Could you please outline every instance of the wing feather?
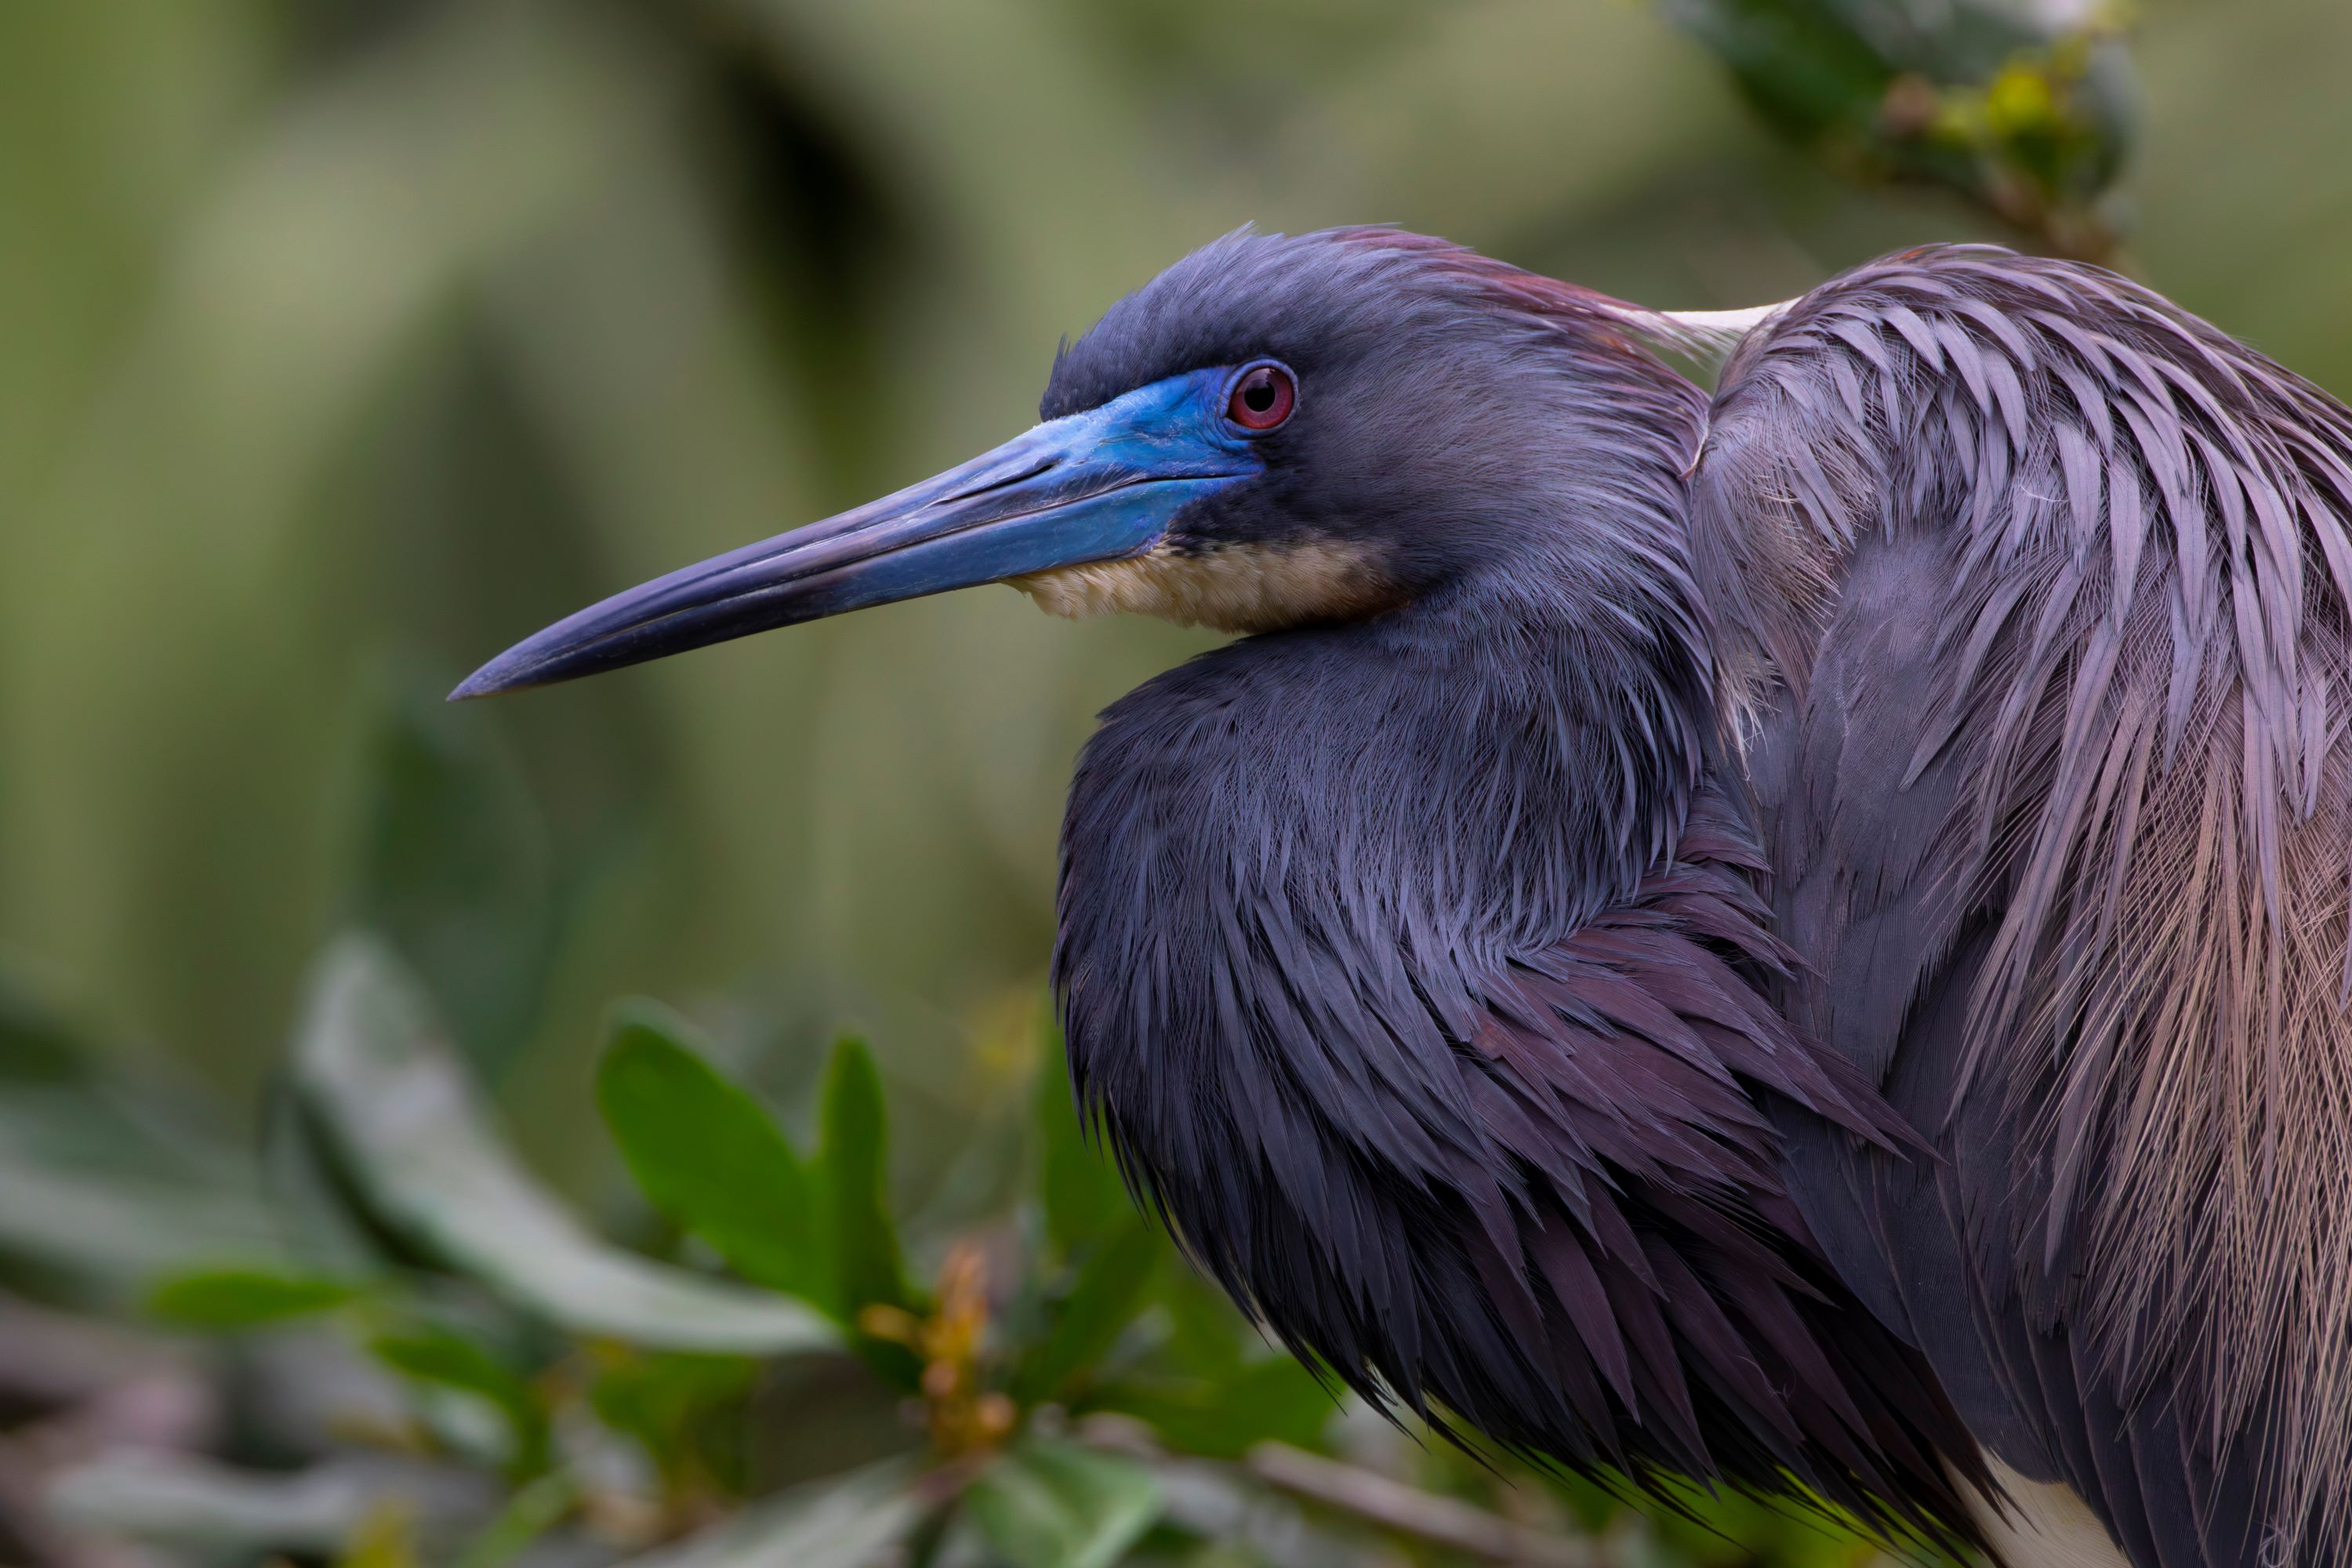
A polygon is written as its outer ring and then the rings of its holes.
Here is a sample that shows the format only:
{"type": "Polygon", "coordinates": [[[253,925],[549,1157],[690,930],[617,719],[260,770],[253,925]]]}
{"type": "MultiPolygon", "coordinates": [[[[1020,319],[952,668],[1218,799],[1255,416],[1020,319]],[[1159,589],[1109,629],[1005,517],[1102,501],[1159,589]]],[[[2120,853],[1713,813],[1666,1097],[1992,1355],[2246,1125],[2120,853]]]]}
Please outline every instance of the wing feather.
{"type": "Polygon", "coordinates": [[[1911,251],[1851,272],[1780,310],[1731,356],[1689,486],[1695,563],[1716,618],[1725,712],[1746,743],[1783,934],[1815,968],[1789,991],[1790,1016],[1869,1073],[1944,1154],[1928,1210],[1888,1157],[1827,1132],[1795,1131],[1796,1195],[1852,1282],[1924,1348],[2000,1458],[2030,1479],[2064,1480],[2099,1511],[2143,1568],[2255,1562],[2332,1563],[2352,1553],[2352,757],[2343,737],[2352,689],[2352,411],[2144,289],[2096,269],[1973,247],[1911,251]],[[1923,1277],[1966,1279],[1961,1300],[1906,1288],[1923,1277]]]}

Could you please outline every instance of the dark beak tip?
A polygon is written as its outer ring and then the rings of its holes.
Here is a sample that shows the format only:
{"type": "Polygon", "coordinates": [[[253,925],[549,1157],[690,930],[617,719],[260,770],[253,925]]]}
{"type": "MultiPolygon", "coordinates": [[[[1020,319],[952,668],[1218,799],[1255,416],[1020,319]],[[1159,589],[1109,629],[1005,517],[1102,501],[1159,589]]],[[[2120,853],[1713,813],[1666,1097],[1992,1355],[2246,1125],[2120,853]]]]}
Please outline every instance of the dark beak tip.
{"type": "Polygon", "coordinates": [[[1088,413],[1043,424],[982,457],[867,505],[663,575],[578,611],[498,654],[449,691],[446,701],[462,702],[563,682],[785,626],[1063,566],[1138,554],[1164,532],[1173,508],[1200,486],[1220,487],[1245,476],[1223,446],[1189,445],[1180,416],[1194,378],[1179,377],[1171,386],[1141,389],[1088,413]],[[1114,458],[1097,455],[1114,438],[1139,447],[1114,458]]]}
{"type": "Polygon", "coordinates": [[[508,660],[502,657],[484,665],[468,676],[449,692],[445,700],[452,703],[474,700],[521,689],[537,683],[525,674],[507,668],[508,660]]]}

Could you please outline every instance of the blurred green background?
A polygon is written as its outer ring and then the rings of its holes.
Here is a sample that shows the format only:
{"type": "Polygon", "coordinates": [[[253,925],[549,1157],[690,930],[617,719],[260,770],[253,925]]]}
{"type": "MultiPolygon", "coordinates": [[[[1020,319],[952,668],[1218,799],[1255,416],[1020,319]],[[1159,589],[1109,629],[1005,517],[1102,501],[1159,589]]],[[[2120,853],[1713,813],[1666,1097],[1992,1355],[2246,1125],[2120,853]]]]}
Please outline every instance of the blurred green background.
{"type": "MultiPolygon", "coordinates": [[[[1055,342],[1181,252],[1227,229],[1394,221],[1636,300],[1681,308],[1753,305],[1908,242],[1980,237],[2101,254],[2336,391],[2351,389],[2352,10],[2338,0],[2149,1],[2130,16],[2136,80],[2105,84],[2121,180],[2070,217],[2017,195],[1854,178],[1890,167],[1815,124],[1768,44],[1795,0],[10,0],[0,16],[0,972],[135,1063],[249,1127],[300,1006],[304,975],[334,931],[373,926],[421,973],[536,1170],[577,1194],[611,1196],[618,1164],[591,1131],[598,1018],[615,994],[646,993],[685,1006],[775,1099],[803,1105],[841,1024],[869,1029],[891,1097],[900,1200],[973,1215],[1004,1198],[1004,1147],[1028,1116],[1062,786],[1094,710],[1210,639],[1150,623],[1055,624],[1001,589],[902,605],[496,703],[443,708],[439,694],[481,659],[587,600],[918,479],[1030,423],[1055,342]]],[[[1863,29],[1934,26],[1933,0],[1814,0],[1863,29]]],[[[2010,8],[2054,33],[2109,7],[2018,0],[2010,8]]],[[[1996,86],[1987,113],[2032,114],[1996,86]]]]}
{"type": "MultiPolygon", "coordinates": [[[[486,884],[483,967],[548,961],[543,1007],[482,973],[471,1027],[529,1130],[577,1123],[594,1013],[615,993],[758,992],[788,1019],[869,1018],[889,1069],[962,1116],[1003,1098],[1004,1067],[962,1049],[972,1020],[1043,969],[1061,789],[1096,709],[1203,641],[1152,624],[1055,624],[1003,589],[917,603],[445,716],[429,705],[477,661],[585,600],[923,476],[1029,423],[1055,342],[1182,251],[1232,226],[1392,220],[1647,303],[1727,307],[1779,298],[1901,243],[2005,232],[1958,198],[1853,185],[1766,131],[1706,51],[1645,6],[1606,0],[16,0],[0,14],[0,942],[106,1029],[242,1097],[282,1043],[310,957],[351,910],[355,867],[402,849],[372,837],[370,798],[389,723],[497,760],[514,797],[456,807],[486,884]]],[[[2124,183],[2136,270],[2326,384],[2352,387],[2350,8],[2330,0],[2161,1],[2139,23],[2142,135],[2124,183]]]]}

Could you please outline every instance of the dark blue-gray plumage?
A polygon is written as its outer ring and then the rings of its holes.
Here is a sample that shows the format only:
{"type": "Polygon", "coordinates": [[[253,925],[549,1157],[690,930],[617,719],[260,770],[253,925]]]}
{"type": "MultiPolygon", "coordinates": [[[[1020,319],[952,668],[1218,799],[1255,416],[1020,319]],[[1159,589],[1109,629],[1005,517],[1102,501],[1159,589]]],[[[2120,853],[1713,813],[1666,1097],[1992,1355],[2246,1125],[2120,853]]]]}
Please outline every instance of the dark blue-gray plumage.
{"type": "Polygon", "coordinates": [[[537,684],[883,600],[1006,579],[1063,613],[1133,608],[1251,633],[1122,699],[1081,756],[1066,823],[1055,965],[1076,1090],[1143,1196],[1249,1311],[1350,1385],[1579,1469],[1809,1490],[1894,1533],[2145,1567],[2339,1562],[2352,1504],[2352,1055],[2344,1050],[2352,784],[2341,742],[2352,672],[2352,416],[2319,392],[2146,292],[2095,269],[1951,247],[1891,258],[1751,320],[1711,400],[1657,352],[1733,332],[1606,300],[1420,237],[1373,229],[1219,240],[1120,302],[1056,361],[1037,429],[933,482],[593,606],[485,666],[461,696],[537,684]]]}

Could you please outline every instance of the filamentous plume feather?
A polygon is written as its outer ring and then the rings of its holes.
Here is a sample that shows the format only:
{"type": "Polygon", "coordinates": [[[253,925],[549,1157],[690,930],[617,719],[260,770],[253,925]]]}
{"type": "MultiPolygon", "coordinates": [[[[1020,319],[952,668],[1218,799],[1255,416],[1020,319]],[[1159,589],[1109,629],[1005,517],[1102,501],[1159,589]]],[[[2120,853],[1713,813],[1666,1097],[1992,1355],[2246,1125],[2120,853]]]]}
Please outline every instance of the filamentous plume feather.
{"type": "Polygon", "coordinates": [[[1823,286],[1749,337],[1729,364],[1693,489],[1694,544],[1727,705],[1756,731],[1768,851],[1780,877],[1780,930],[1818,968],[1795,992],[1794,1018],[1876,1077],[1948,1156],[1931,1181],[1811,1138],[1818,1178],[1797,1185],[1848,1277],[1928,1347],[1951,1386],[1999,1388],[2002,1425],[2097,1507],[2140,1561],[2335,1563],[2352,1548],[2352,1038],[2345,1010],[2351,856],[2352,415],[2315,387],[2127,280],[2085,267],[1950,247],[1894,256],[1823,286]],[[1976,1288],[1937,1302],[1916,1280],[1967,1273],[1976,1288]],[[1925,1217],[1943,1241],[1883,1245],[1925,1217]]]}

